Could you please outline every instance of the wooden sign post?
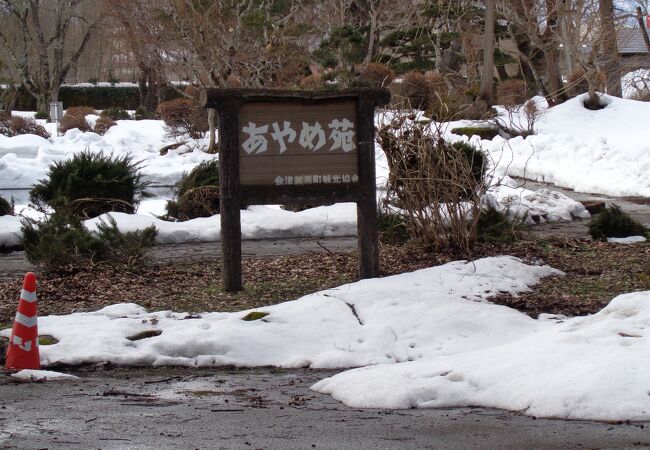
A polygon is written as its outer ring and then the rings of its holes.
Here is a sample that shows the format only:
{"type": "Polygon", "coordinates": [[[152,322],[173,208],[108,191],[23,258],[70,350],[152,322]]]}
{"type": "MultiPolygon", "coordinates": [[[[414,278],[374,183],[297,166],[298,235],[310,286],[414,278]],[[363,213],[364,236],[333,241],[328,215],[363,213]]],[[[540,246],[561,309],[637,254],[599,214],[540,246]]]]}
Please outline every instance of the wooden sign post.
{"type": "Polygon", "coordinates": [[[376,192],[374,138],[374,108],[389,103],[390,95],[385,89],[364,89],[328,92],[227,89],[208,89],[203,91],[201,102],[204,107],[217,109],[219,115],[220,203],[223,287],[227,291],[242,290],[241,263],[241,237],[240,204],[330,204],[334,202],[357,202],[359,254],[359,272],[361,278],[377,277],[379,271],[376,217],[376,192]]]}

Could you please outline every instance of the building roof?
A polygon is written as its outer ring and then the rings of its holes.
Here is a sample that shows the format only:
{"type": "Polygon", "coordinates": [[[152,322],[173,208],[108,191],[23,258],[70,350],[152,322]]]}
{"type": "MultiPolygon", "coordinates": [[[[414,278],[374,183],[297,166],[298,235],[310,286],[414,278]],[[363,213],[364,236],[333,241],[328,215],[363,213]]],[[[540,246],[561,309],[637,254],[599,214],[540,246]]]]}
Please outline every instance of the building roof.
{"type": "MultiPolygon", "coordinates": [[[[648,53],[641,30],[637,24],[633,27],[627,27],[619,29],[617,37],[617,41],[619,52],[622,55],[644,54],[648,53]]],[[[646,27],[646,31],[650,36],[650,28],[646,27]]]]}

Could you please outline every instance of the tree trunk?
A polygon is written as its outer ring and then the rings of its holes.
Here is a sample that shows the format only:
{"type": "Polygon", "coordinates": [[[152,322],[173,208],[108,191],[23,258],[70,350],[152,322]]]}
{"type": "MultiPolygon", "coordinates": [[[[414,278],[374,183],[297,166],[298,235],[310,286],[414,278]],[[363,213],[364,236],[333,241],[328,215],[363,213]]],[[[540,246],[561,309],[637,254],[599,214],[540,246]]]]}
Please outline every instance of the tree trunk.
{"type": "Polygon", "coordinates": [[[613,96],[622,97],[621,76],[621,71],[614,19],[614,11],[613,0],[599,0],[599,11],[601,23],[601,39],[603,47],[604,57],[604,67],[607,83],[607,90],[608,94],[613,96]]]}
{"type": "Polygon", "coordinates": [[[145,104],[145,109],[148,111],[155,111],[156,107],[157,107],[160,87],[158,74],[153,69],[149,69],[147,77],[147,92],[145,104]]]}
{"type": "Polygon", "coordinates": [[[562,103],[567,100],[567,96],[564,91],[558,64],[559,59],[558,50],[550,48],[545,50],[544,54],[545,60],[546,72],[548,79],[550,94],[549,105],[556,105],[562,103]]]}
{"type": "Polygon", "coordinates": [[[562,45],[562,52],[564,59],[565,69],[568,74],[572,74],[574,70],[573,65],[573,61],[571,51],[572,44],[569,37],[568,28],[568,21],[569,17],[566,3],[562,2],[560,6],[560,26],[562,45]]]}
{"type": "Polygon", "coordinates": [[[148,94],[147,81],[147,69],[140,66],[140,74],[138,78],[139,98],[139,109],[146,110],[147,98],[148,94]]]}
{"type": "Polygon", "coordinates": [[[485,23],[483,38],[483,68],[479,93],[478,98],[485,101],[488,106],[492,106],[494,102],[493,88],[494,70],[495,31],[495,4],[496,0],[486,0],[485,23]]]}
{"type": "Polygon", "coordinates": [[[376,52],[377,17],[376,17],[374,8],[371,3],[369,15],[370,25],[369,23],[368,41],[368,45],[365,57],[363,62],[363,66],[367,67],[372,61],[376,52]]]}
{"type": "Polygon", "coordinates": [[[49,101],[48,95],[45,93],[38,93],[34,96],[36,97],[37,107],[37,112],[41,114],[44,114],[49,115],[48,105],[49,101]]]}
{"type": "Polygon", "coordinates": [[[542,36],[545,70],[548,81],[548,86],[550,91],[550,95],[548,100],[550,105],[556,105],[566,101],[568,97],[564,91],[559,66],[559,61],[560,57],[559,50],[559,43],[557,31],[558,25],[558,11],[554,0],[546,0],[546,7],[548,12],[546,28],[542,36]]]}

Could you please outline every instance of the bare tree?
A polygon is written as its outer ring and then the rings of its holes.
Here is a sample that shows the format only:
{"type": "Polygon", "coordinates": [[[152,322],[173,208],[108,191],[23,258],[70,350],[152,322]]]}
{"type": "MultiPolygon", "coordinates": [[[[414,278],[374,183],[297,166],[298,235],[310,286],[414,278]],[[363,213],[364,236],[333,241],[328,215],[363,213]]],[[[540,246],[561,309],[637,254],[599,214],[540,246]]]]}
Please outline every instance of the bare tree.
{"type": "Polygon", "coordinates": [[[139,70],[138,82],[140,95],[140,108],[149,111],[153,111],[158,103],[161,86],[164,80],[163,62],[164,34],[158,25],[152,12],[154,3],[150,0],[106,0],[108,14],[111,19],[110,26],[115,29],[117,38],[124,44],[123,49],[131,52],[139,70]]]}
{"type": "Polygon", "coordinates": [[[96,8],[89,8],[94,3],[89,0],[0,0],[0,46],[8,54],[11,67],[27,90],[37,100],[37,110],[41,113],[47,113],[49,101],[58,101],[59,90],[67,75],[77,62],[87,45],[92,35],[99,25],[102,15],[96,8]],[[82,31],[79,39],[72,39],[74,29],[82,31]]]}
{"type": "Polygon", "coordinates": [[[559,63],[560,56],[559,52],[561,41],[558,28],[560,8],[564,0],[498,0],[497,7],[501,16],[508,18],[510,33],[518,44],[519,52],[519,57],[525,66],[524,72],[534,79],[551,104],[556,104],[565,101],[567,97],[563,88],[559,63]]]}
{"type": "Polygon", "coordinates": [[[613,0],[599,0],[599,8],[601,27],[601,40],[603,49],[604,67],[606,77],[608,94],[615,96],[622,97],[621,76],[621,72],[616,34],[615,18],[613,0]]]}

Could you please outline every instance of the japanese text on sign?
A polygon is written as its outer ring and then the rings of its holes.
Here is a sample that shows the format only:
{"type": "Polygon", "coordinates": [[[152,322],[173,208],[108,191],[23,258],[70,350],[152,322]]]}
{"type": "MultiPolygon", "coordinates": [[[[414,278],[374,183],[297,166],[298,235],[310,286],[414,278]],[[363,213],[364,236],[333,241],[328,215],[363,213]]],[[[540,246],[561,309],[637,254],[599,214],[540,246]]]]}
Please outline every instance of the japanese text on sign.
{"type": "Polygon", "coordinates": [[[241,128],[244,138],[242,145],[243,150],[249,155],[260,154],[277,151],[280,155],[287,150],[287,143],[294,143],[297,137],[300,146],[306,151],[317,152],[325,147],[328,151],[341,150],[346,153],[355,149],[354,137],[355,135],[353,122],[345,118],[341,119],[336,118],[327,124],[328,137],[326,137],[326,131],[319,122],[308,122],[302,121],[302,124],[296,124],[295,129],[290,121],[274,122],[270,124],[258,124],[250,121],[241,128]],[[277,147],[269,147],[269,139],[273,142],[277,143],[277,147]],[[325,146],[329,140],[329,149],[325,146]]]}

